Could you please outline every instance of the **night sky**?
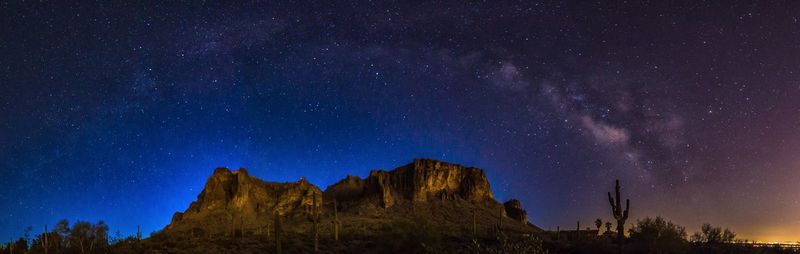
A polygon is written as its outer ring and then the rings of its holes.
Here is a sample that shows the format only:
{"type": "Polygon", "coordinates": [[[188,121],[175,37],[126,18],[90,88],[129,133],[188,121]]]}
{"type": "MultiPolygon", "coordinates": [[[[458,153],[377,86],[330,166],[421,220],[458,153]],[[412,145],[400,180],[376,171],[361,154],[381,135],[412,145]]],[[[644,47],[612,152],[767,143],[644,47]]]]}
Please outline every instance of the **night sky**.
{"type": "Polygon", "coordinates": [[[485,169],[497,199],[520,198],[534,224],[544,228],[573,228],[577,220],[588,225],[597,218],[612,219],[606,195],[619,177],[625,197],[631,198],[631,218],[661,215],[696,232],[704,222],[733,229],[742,239],[779,241],[800,239],[800,2],[689,1],[665,5],[662,1],[578,3],[522,1],[465,3],[461,1],[399,2],[291,1],[239,5],[216,3],[189,5],[157,3],[43,3],[4,1],[0,4],[0,223],[0,240],[20,236],[29,224],[36,231],[61,219],[103,220],[124,235],[134,234],[139,223],[145,233],[163,229],[175,211],[186,210],[216,166],[246,167],[252,175],[271,181],[295,181],[304,176],[322,189],[349,174],[365,177],[372,168],[390,169],[422,156],[485,169]]]}

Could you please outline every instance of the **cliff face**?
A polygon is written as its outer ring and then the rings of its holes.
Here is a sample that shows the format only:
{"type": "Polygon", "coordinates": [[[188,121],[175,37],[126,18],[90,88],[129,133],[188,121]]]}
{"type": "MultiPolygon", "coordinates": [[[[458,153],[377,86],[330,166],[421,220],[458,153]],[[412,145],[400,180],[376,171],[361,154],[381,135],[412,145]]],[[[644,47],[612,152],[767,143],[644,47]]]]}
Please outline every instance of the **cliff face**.
{"type": "Polygon", "coordinates": [[[357,177],[348,177],[326,189],[325,195],[328,200],[334,198],[341,201],[373,200],[378,202],[381,207],[388,208],[403,202],[419,203],[434,200],[452,200],[457,198],[476,203],[494,201],[487,177],[481,169],[453,164],[427,159],[417,159],[409,164],[390,171],[378,170],[371,171],[368,177],[363,180],[357,177]]]}
{"type": "Polygon", "coordinates": [[[528,224],[528,219],[527,212],[522,208],[520,200],[512,199],[504,203],[505,210],[509,218],[511,218],[523,224],[528,224]]]}
{"type": "Polygon", "coordinates": [[[284,183],[266,182],[250,176],[245,169],[241,169],[232,171],[226,168],[217,168],[207,182],[203,190],[198,196],[197,201],[191,203],[188,209],[182,213],[177,211],[173,216],[171,223],[167,226],[167,230],[186,230],[196,228],[213,231],[224,230],[240,225],[257,226],[268,223],[275,212],[285,216],[298,216],[305,215],[311,210],[315,195],[317,207],[322,205],[322,195],[321,190],[304,179],[291,183],[284,183]]]}
{"type": "Polygon", "coordinates": [[[266,182],[250,176],[245,169],[233,170],[218,167],[209,178],[203,190],[185,212],[175,213],[166,231],[191,232],[192,234],[223,235],[237,234],[237,230],[251,234],[268,230],[276,212],[288,221],[295,221],[286,225],[304,225],[315,205],[328,217],[334,199],[338,202],[337,207],[341,217],[395,219],[405,216],[421,216],[435,221],[441,225],[461,226],[470,223],[465,217],[453,216],[460,214],[476,214],[480,221],[493,223],[499,215],[522,223],[517,225],[527,227],[527,214],[517,199],[501,204],[495,200],[486,176],[481,169],[427,159],[417,159],[410,163],[390,171],[374,170],[364,179],[354,176],[348,176],[337,183],[328,187],[324,192],[304,179],[288,183],[266,182]]]}
{"type": "Polygon", "coordinates": [[[348,175],[346,178],[341,180],[335,184],[330,186],[325,190],[324,195],[325,200],[329,201],[333,199],[337,199],[339,201],[348,201],[357,199],[363,197],[365,193],[365,189],[366,181],[357,176],[352,176],[348,175]]]}

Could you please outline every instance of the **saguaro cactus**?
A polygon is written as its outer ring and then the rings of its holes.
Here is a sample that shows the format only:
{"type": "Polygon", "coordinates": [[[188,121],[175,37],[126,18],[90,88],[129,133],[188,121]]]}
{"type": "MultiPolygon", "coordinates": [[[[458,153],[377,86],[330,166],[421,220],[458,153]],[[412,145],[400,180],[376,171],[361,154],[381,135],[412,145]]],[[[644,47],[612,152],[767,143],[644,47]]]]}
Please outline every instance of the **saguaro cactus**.
{"type": "Polygon", "coordinates": [[[621,203],[620,191],[620,187],[619,180],[616,180],[615,190],[615,194],[616,199],[612,197],[611,192],[608,192],[608,198],[612,208],[612,213],[614,217],[617,221],[617,235],[618,253],[622,253],[624,234],[624,226],[629,214],[629,210],[630,204],[629,199],[626,199],[626,206],[624,210],[622,210],[621,203]]]}
{"type": "Polygon", "coordinates": [[[244,238],[245,230],[244,218],[244,214],[240,214],[240,237],[244,238]]]}
{"type": "Polygon", "coordinates": [[[576,234],[576,240],[578,240],[579,242],[580,238],[580,221],[577,221],[576,234]]]}
{"type": "Polygon", "coordinates": [[[230,237],[233,238],[235,237],[235,222],[234,217],[232,213],[228,212],[227,214],[229,218],[230,222],[230,237]]]}
{"type": "Polygon", "coordinates": [[[49,235],[47,226],[45,223],[44,228],[43,239],[42,243],[44,251],[45,254],[48,254],[48,249],[50,244],[49,242],[48,233],[49,235]]]}
{"type": "Polygon", "coordinates": [[[557,230],[556,235],[557,241],[560,241],[560,226],[557,226],[557,230]]]}
{"type": "Polygon", "coordinates": [[[334,199],[334,205],[333,203],[334,209],[334,218],[332,222],[333,226],[334,236],[335,241],[338,241],[339,239],[339,232],[341,227],[341,223],[338,218],[338,208],[336,199],[334,199]]]}
{"type": "Polygon", "coordinates": [[[281,218],[279,212],[275,211],[274,216],[275,231],[275,235],[276,253],[280,254],[282,253],[281,248],[282,229],[281,218]]]}
{"type": "Polygon", "coordinates": [[[313,228],[314,240],[313,239],[314,252],[318,252],[319,250],[319,218],[320,220],[319,210],[317,204],[317,196],[313,194],[311,213],[310,218],[313,224],[313,228]]]}
{"type": "Polygon", "coordinates": [[[142,235],[140,225],[137,225],[137,232],[136,237],[138,241],[141,241],[142,239],[142,235]]]}
{"type": "Polygon", "coordinates": [[[499,237],[502,233],[503,227],[503,218],[502,220],[503,215],[503,211],[505,208],[501,206],[500,211],[498,215],[498,223],[496,227],[497,227],[497,232],[499,237]]]}
{"type": "Polygon", "coordinates": [[[477,239],[477,231],[476,214],[476,208],[473,208],[472,213],[472,230],[473,238],[477,239]]]}

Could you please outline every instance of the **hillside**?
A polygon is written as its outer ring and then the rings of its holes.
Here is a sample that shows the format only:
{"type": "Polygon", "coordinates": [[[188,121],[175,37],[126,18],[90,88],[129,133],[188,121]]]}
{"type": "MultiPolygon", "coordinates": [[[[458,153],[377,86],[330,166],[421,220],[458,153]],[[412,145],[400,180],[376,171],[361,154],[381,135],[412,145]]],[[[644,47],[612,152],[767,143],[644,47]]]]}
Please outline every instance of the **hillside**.
{"type": "Polygon", "coordinates": [[[472,239],[496,243],[498,237],[521,237],[536,234],[542,230],[527,222],[527,214],[518,200],[510,200],[504,204],[495,200],[486,176],[481,169],[426,159],[417,159],[412,162],[389,171],[373,170],[365,179],[355,176],[348,176],[323,191],[304,179],[287,183],[266,182],[249,175],[245,169],[233,170],[218,167],[209,178],[204,188],[187,210],[175,213],[171,222],[164,230],[143,242],[138,248],[147,251],[175,253],[215,253],[223,251],[237,253],[272,252],[276,250],[276,232],[280,233],[281,249],[288,253],[313,252],[314,242],[314,219],[318,213],[317,230],[320,253],[358,252],[375,253],[417,251],[446,252],[464,250],[473,245],[472,239]],[[338,221],[339,229],[337,242],[334,221],[338,221]]]}

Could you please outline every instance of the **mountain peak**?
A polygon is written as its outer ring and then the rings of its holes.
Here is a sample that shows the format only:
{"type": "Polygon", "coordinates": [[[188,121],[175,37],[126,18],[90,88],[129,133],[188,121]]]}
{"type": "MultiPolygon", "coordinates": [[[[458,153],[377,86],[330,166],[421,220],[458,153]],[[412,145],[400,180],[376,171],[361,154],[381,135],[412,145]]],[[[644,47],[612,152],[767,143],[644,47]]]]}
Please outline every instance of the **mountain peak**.
{"type": "Polygon", "coordinates": [[[325,192],[326,198],[332,198],[347,202],[361,202],[365,200],[376,201],[382,208],[389,208],[398,203],[410,202],[415,203],[426,202],[430,200],[444,200],[461,199],[476,203],[486,202],[494,199],[487,178],[482,169],[453,164],[430,159],[414,159],[411,163],[394,169],[390,171],[380,170],[372,170],[366,179],[350,176],[327,188],[325,192]]]}
{"type": "Polygon", "coordinates": [[[318,200],[317,206],[321,205],[322,194],[321,190],[303,178],[295,182],[284,183],[266,182],[249,175],[246,169],[242,168],[232,171],[227,168],[221,167],[215,169],[195,202],[192,202],[186,211],[175,213],[171,222],[166,229],[175,230],[189,230],[199,225],[206,230],[224,230],[231,223],[244,223],[252,225],[268,224],[274,213],[291,216],[298,216],[306,214],[314,202],[313,199],[316,195],[318,200]]]}
{"type": "Polygon", "coordinates": [[[325,204],[330,205],[334,199],[339,202],[337,206],[344,215],[354,211],[357,215],[382,216],[391,213],[407,216],[418,207],[427,207],[431,209],[448,209],[435,212],[442,223],[454,223],[453,219],[442,214],[465,213],[479,211],[480,217],[489,218],[499,215],[520,222],[520,226],[527,225],[527,215],[518,200],[513,199],[503,204],[495,200],[485,173],[482,169],[429,159],[415,159],[409,163],[391,170],[372,170],[366,178],[349,175],[338,182],[326,188],[324,193],[303,177],[294,182],[281,183],[264,181],[249,175],[246,169],[231,170],[224,167],[216,168],[195,201],[183,212],[176,212],[166,229],[170,231],[195,231],[199,228],[211,234],[223,233],[236,225],[258,228],[268,227],[275,213],[290,218],[299,219],[310,213],[314,206],[321,207],[325,204]]]}

